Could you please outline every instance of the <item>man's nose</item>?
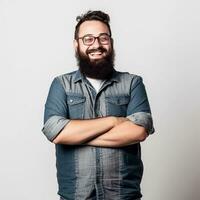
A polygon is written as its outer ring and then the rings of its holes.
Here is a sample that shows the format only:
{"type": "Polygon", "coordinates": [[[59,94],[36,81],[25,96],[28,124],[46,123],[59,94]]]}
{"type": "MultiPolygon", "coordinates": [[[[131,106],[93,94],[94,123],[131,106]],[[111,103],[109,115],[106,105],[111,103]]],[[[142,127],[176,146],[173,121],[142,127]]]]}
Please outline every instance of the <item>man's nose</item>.
{"type": "Polygon", "coordinates": [[[93,48],[97,48],[102,45],[101,44],[99,41],[99,38],[95,38],[95,40],[93,44],[92,45],[93,48]]]}

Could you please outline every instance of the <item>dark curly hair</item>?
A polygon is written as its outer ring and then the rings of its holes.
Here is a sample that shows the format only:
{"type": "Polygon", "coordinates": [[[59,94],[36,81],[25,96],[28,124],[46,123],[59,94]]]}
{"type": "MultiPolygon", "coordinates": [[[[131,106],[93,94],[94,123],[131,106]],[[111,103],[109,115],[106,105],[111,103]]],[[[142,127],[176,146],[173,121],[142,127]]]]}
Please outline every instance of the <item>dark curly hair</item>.
{"type": "Polygon", "coordinates": [[[81,15],[76,17],[76,21],[78,22],[75,28],[74,39],[77,39],[78,37],[79,30],[80,26],[83,22],[93,20],[97,20],[102,22],[107,25],[108,29],[109,29],[110,35],[111,37],[111,33],[110,24],[109,26],[110,19],[109,15],[101,11],[92,11],[90,10],[84,14],[81,15]]]}

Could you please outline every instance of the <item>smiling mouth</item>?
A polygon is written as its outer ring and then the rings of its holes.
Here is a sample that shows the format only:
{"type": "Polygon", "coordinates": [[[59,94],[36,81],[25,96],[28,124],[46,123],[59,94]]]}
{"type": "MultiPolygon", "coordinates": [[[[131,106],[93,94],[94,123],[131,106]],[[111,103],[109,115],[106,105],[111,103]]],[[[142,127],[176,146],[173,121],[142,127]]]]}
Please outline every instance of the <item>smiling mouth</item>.
{"type": "Polygon", "coordinates": [[[94,56],[98,56],[103,54],[103,52],[97,51],[98,52],[93,52],[88,55],[94,56]]]}
{"type": "Polygon", "coordinates": [[[102,48],[97,48],[99,49],[92,49],[87,51],[89,52],[87,52],[89,57],[92,59],[100,59],[106,55],[106,50],[102,48]]]}

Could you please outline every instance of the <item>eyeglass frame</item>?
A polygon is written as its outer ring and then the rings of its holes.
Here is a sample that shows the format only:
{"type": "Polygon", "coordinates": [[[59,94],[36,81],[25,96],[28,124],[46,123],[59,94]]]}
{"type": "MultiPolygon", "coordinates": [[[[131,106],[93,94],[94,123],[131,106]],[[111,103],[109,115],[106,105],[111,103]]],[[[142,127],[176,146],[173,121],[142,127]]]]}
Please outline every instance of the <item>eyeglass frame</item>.
{"type": "Polygon", "coordinates": [[[107,33],[100,33],[99,36],[94,36],[91,34],[87,34],[81,37],[78,37],[77,40],[80,39],[81,39],[84,45],[89,46],[93,45],[95,43],[96,39],[97,39],[100,44],[105,45],[109,44],[109,43],[111,39],[111,35],[107,33]],[[94,40],[92,44],[88,45],[84,43],[84,38],[88,36],[90,36],[94,38],[94,40]],[[104,44],[102,44],[99,37],[103,35],[105,35],[109,37],[109,39],[108,43],[104,44]]]}

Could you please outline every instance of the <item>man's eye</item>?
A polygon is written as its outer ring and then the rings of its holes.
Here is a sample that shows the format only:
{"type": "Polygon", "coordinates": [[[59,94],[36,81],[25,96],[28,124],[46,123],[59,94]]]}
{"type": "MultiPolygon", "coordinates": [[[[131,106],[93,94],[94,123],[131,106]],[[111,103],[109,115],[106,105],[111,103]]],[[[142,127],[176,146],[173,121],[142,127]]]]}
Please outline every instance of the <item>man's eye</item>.
{"type": "Polygon", "coordinates": [[[101,41],[107,41],[109,39],[105,36],[103,36],[99,39],[101,39],[101,41]]]}
{"type": "Polygon", "coordinates": [[[100,36],[101,43],[102,42],[104,42],[109,40],[109,37],[107,35],[104,35],[100,36]]]}
{"type": "Polygon", "coordinates": [[[93,42],[93,37],[85,37],[84,40],[86,43],[90,43],[93,42]]]}

